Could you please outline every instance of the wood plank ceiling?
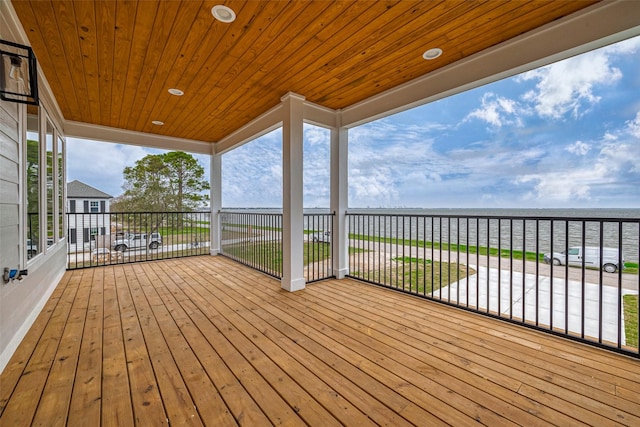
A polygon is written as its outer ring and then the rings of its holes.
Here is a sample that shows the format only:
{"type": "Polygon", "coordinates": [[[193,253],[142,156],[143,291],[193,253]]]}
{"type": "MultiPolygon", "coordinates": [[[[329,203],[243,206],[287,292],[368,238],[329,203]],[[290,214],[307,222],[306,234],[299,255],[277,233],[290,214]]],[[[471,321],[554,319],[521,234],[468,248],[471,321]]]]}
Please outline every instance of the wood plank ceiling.
{"type": "Polygon", "coordinates": [[[597,1],[518,0],[366,1],[223,1],[238,14],[234,23],[226,24],[213,19],[211,8],[222,0],[188,1],[73,1],[13,0],[13,5],[23,25],[66,120],[204,141],[217,141],[279,103],[281,96],[291,91],[303,95],[308,100],[333,109],[343,108],[586,7],[597,1]],[[435,60],[425,61],[421,54],[433,47],[441,48],[445,53],[435,60]],[[169,95],[168,88],[178,88],[186,93],[181,97],[169,95]],[[153,119],[165,122],[164,127],[152,124],[153,119]]]}

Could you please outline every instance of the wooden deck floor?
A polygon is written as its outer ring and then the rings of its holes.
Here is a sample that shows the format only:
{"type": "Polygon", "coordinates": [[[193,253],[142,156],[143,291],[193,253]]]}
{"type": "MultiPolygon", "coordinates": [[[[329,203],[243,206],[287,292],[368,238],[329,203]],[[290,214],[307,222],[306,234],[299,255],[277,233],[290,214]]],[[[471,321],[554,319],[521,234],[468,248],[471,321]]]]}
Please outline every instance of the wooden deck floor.
{"type": "Polygon", "coordinates": [[[0,426],[10,427],[27,425],[116,426],[143,425],[307,425],[320,426],[343,425],[479,425],[640,426],[640,361],[351,280],[319,282],[293,294],[280,290],[279,282],[224,258],[205,256],[82,270],[67,273],[0,378],[0,426]]]}

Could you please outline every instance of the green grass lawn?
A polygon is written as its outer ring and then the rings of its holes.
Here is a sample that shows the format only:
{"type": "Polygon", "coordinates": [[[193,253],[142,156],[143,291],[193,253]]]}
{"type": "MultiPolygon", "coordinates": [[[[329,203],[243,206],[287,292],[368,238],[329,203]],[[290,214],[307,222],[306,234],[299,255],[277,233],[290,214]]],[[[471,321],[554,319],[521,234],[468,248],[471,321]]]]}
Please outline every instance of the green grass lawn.
{"type": "MultiPolygon", "coordinates": [[[[515,260],[522,260],[544,262],[544,254],[526,251],[516,250],[502,249],[462,245],[450,243],[442,243],[411,239],[412,240],[353,234],[349,234],[350,239],[374,242],[378,242],[398,245],[409,246],[437,251],[441,251],[457,252],[466,254],[497,257],[506,258],[511,258],[515,260]]],[[[638,274],[638,263],[626,262],[624,267],[623,272],[629,274],[638,274]]]]}
{"type": "Polygon", "coordinates": [[[625,325],[626,346],[638,348],[638,295],[623,295],[623,302],[625,325]]]}
{"type": "Polygon", "coordinates": [[[412,292],[423,294],[429,294],[435,289],[439,289],[476,273],[475,270],[463,264],[427,260],[419,258],[400,257],[393,259],[393,264],[389,267],[383,268],[373,271],[352,273],[353,276],[373,281],[412,292]]]}
{"type": "MultiPolygon", "coordinates": [[[[225,245],[223,249],[225,253],[246,261],[246,262],[258,264],[263,267],[270,270],[280,272],[282,271],[282,245],[278,242],[255,242],[249,243],[243,242],[230,245],[225,245]]],[[[303,247],[304,252],[303,257],[304,266],[313,262],[319,262],[324,261],[331,256],[331,245],[326,243],[308,242],[304,242],[303,247]]],[[[362,252],[363,251],[355,248],[349,248],[350,253],[362,252]]]]}

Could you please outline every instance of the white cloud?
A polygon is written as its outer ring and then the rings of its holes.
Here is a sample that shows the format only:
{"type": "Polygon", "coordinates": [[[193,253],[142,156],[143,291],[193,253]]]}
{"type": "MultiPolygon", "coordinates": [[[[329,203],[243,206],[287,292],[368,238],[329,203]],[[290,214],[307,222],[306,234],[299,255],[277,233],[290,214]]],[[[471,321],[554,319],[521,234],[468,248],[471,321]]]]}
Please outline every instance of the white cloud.
{"type": "Polygon", "coordinates": [[[160,151],[137,146],[116,144],[107,142],[101,142],[71,138],[67,138],[67,180],[71,181],[76,179],[114,196],[121,195],[123,183],[123,169],[127,166],[133,166],[135,162],[148,154],[156,153],[160,151]]]}
{"type": "Polygon", "coordinates": [[[305,207],[319,207],[324,208],[329,207],[330,201],[330,130],[310,125],[304,125],[304,146],[303,175],[304,195],[303,202],[305,207]]]}
{"type": "Polygon", "coordinates": [[[611,54],[615,54],[626,55],[633,54],[640,51],[640,37],[635,37],[628,39],[603,48],[604,51],[611,54]]]}
{"type": "Polygon", "coordinates": [[[222,160],[222,201],[224,207],[282,207],[282,169],[281,128],[274,131],[255,140],[224,154],[222,160]]]}
{"type": "Polygon", "coordinates": [[[517,126],[522,126],[522,121],[520,117],[524,112],[515,100],[514,100],[489,92],[484,94],[481,100],[481,106],[477,109],[472,111],[465,119],[465,121],[471,118],[476,118],[486,122],[495,127],[499,128],[506,125],[517,126]]]}
{"type": "Polygon", "coordinates": [[[574,57],[534,70],[524,73],[517,78],[522,81],[537,80],[536,88],[528,92],[523,96],[523,100],[533,103],[535,109],[541,117],[559,119],[568,114],[575,118],[579,118],[593,105],[598,103],[601,98],[594,93],[594,87],[600,85],[611,85],[622,77],[621,71],[610,63],[610,56],[617,51],[610,49],[601,49],[574,57]]]}
{"type": "Polygon", "coordinates": [[[599,190],[630,181],[638,182],[640,171],[640,152],[625,142],[609,142],[603,137],[601,148],[596,158],[591,161],[568,170],[553,170],[546,172],[522,175],[516,178],[516,183],[521,185],[534,184],[532,189],[522,199],[567,202],[578,200],[594,201],[601,196],[613,196],[602,192],[599,196],[594,196],[594,190],[599,190]]]}
{"type": "Polygon", "coordinates": [[[591,147],[589,144],[579,141],[578,141],[573,144],[566,147],[565,150],[573,154],[575,154],[579,156],[584,156],[590,151],[591,147]]]}
{"type": "MultiPolygon", "coordinates": [[[[433,140],[428,135],[435,130],[431,125],[420,126],[416,125],[404,128],[394,125],[385,119],[349,130],[349,205],[356,207],[366,207],[397,206],[400,198],[408,193],[414,198],[419,198],[428,191],[428,186],[441,180],[440,173],[448,170],[448,161],[432,149],[433,140]]],[[[405,200],[403,205],[410,204],[411,200],[405,200]]]]}
{"type": "Polygon", "coordinates": [[[639,140],[640,140],[640,112],[638,112],[633,120],[628,120],[630,121],[626,122],[627,128],[628,133],[633,137],[639,140]]]}

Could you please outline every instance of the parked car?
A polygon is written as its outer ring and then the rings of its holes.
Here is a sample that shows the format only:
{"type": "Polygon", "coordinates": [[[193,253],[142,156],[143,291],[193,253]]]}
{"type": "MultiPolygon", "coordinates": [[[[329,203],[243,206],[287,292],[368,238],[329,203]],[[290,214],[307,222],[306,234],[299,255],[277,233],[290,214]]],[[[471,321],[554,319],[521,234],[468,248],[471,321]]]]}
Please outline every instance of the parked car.
{"type": "Polygon", "coordinates": [[[125,234],[125,237],[117,239],[112,243],[112,248],[117,251],[123,252],[130,249],[146,248],[153,249],[157,249],[162,243],[162,238],[160,233],[155,232],[148,235],[145,233],[133,233],[125,234]]]}
{"type": "Polygon", "coordinates": [[[620,256],[620,251],[616,248],[602,248],[603,257],[600,261],[600,247],[586,246],[583,251],[583,247],[572,247],[568,248],[568,254],[564,251],[544,254],[544,262],[548,264],[552,263],[555,265],[563,265],[567,264],[580,267],[584,265],[585,267],[600,268],[609,273],[614,273],[620,268],[624,268],[624,258],[620,256]],[[618,264],[621,259],[623,264],[618,264]]]}
{"type": "Polygon", "coordinates": [[[313,234],[313,241],[316,242],[331,243],[331,235],[330,231],[326,231],[322,232],[318,232],[313,234]]]}

